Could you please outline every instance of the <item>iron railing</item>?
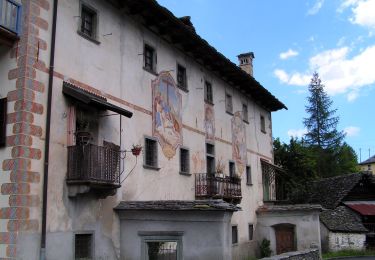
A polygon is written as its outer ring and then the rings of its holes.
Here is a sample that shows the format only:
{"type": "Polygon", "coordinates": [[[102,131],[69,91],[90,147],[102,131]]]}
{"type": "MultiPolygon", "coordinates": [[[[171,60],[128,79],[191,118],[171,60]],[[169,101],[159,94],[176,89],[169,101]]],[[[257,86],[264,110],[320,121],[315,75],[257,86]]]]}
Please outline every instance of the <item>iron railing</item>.
{"type": "Polygon", "coordinates": [[[211,198],[216,199],[220,198],[228,201],[235,202],[241,200],[242,196],[241,191],[241,179],[236,177],[218,177],[213,174],[202,173],[198,173],[194,176],[196,176],[195,194],[196,198],[203,199],[209,199],[211,198]]]}
{"type": "Polygon", "coordinates": [[[116,186],[120,187],[120,151],[115,150],[108,147],[99,146],[91,144],[81,144],[83,145],[68,146],[68,165],[67,184],[78,184],[82,183],[103,186],[109,185],[111,187],[116,186]]]}
{"type": "Polygon", "coordinates": [[[9,31],[14,33],[18,35],[20,31],[21,21],[20,23],[21,15],[21,5],[11,0],[0,0],[0,27],[7,29],[9,31]]]}
{"type": "Polygon", "coordinates": [[[261,160],[262,173],[263,187],[263,201],[283,201],[287,200],[287,192],[285,188],[285,171],[281,168],[268,162],[261,160]]]}

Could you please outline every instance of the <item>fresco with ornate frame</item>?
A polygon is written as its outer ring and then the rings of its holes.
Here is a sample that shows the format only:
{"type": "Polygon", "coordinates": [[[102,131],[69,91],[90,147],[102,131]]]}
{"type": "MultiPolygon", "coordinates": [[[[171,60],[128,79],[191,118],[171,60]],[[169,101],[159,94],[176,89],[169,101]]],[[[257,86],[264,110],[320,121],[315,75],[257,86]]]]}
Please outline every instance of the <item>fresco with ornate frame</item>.
{"type": "Polygon", "coordinates": [[[205,103],[205,114],[204,125],[206,136],[206,140],[213,141],[215,140],[215,124],[214,109],[213,105],[205,103]]]}
{"type": "Polygon", "coordinates": [[[182,144],[182,118],[181,114],[182,100],[180,93],[173,78],[169,72],[160,72],[158,77],[152,81],[153,105],[153,125],[153,136],[156,137],[162,149],[164,155],[170,160],[176,153],[177,148],[182,144]]]}
{"type": "Polygon", "coordinates": [[[247,157],[246,136],[245,125],[242,119],[242,115],[240,111],[236,111],[238,112],[235,112],[231,121],[232,121],[232,143],[233,159],[236,163],[237,173],[240,177],[243,174],[245,167],[247,163],[247,157]]]}

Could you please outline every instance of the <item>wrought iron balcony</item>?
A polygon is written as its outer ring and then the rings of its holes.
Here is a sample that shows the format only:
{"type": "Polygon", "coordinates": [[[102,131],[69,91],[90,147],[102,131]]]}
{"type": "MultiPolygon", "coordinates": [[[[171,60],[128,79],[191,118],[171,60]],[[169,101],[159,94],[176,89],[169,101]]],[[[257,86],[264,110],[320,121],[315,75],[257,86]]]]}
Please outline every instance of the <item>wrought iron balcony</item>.
{"type": "Polygon", "coordinates": [[[240,203],[242,198],[241,189],[241,179],[236,177],[216,177],[215,174],[199,173],[194,176],[196,176],[195,195],[197,199],[222,199],[228,202],[236,204],[240,203]]]}
{"type": "Polygon", "coordinates": [[[287,192],[285,188],[285,171],[281,168],[268,162],[261,160],[262,173],[263,183],[263,202],[276,202],[281,203],[287,201],[287,192]]]}
{"type": "Polygon", "coordinates": [[[0,44],[4,44],[10,46],[11,46],[16,39],[17,39],[20,32],[21,22],[21,5],[11,0],[0,0],[0,44]]]}
{"type": "Polygon", "coordinates": [[[68,162],[67,185],[87,185],[95,189],[115,189],[120,187],[120,152],[109,147],[98,146],[91,144],[79,144],[81,145],[69,146],[68,149],[68,162]]]}

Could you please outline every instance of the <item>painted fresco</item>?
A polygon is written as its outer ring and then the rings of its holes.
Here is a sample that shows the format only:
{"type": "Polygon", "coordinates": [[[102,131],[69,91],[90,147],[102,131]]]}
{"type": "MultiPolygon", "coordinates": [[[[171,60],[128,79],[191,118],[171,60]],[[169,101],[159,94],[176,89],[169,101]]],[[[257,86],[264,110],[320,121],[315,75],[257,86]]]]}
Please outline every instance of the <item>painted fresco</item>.
{"type": "Polygon", "coordinates": [[[205,106],[205,114],[204,125],[206,136],[206,140],[213,141],[215,140],[215,128],[214,111],[214,107],[211,105],[206,103],[205,106]]]}
{"type": "Polygon", "coordinates": [[[240,177],[243,174],[245,167],[247,163],[247,157],[246,138],[245,125],[242,119],[241,113],[242,112],[238,111],[234,113],[232,120],[232,143],[233,155],[233,159],[236,163],[237,173],[240,177]]]}
{"type": "Polygon", "coordinates": [[[160,72],[159,77],[152,81],[153,97],[153,136],[157,138],[160,145],[161,145],[163,153],[168,159],[172,158],[176,153],[176,148],[182,144],[182,124],[181,109],[182,103],[181,96],[172,77],[169,72],[160,72]]]}

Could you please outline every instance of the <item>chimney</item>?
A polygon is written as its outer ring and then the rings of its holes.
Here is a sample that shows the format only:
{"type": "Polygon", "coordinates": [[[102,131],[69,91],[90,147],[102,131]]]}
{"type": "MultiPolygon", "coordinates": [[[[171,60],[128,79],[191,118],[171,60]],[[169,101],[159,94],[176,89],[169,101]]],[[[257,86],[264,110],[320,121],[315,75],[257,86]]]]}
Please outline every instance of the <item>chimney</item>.
{"type": "Polygon", "coordinates": [[[249,53],[244,53],[237,56],[239,61],[239,67],[243,70],[248,74],[251,76],[253,76],[253,62],[252,62],[255,57],[253,52],[247,52],[249,53]]]}

